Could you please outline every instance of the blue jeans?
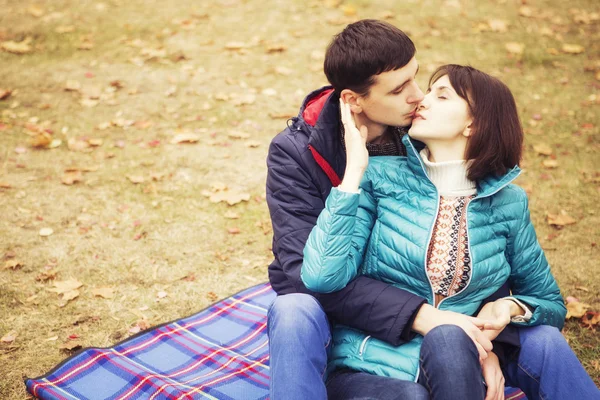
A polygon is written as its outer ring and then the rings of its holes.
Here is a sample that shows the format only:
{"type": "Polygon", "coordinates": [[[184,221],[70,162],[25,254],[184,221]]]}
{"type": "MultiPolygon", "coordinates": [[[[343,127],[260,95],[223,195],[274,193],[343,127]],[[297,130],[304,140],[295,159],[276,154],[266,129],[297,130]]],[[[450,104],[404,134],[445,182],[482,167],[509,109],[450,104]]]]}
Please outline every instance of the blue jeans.
{"type": "MultiPolygon", "coordinates": [[[[284,400],[327,399],[328,391],[330,397],[345,395],[344,399],[362,399],[375,398],[379,393],[365,394],[362,389],[370,379],[376,387],[386,386],[379,384],[377,376],[347,371],[332,374],[325,386],[324,377],[331,336],[329,323],[325,314],[316,299],[307,294],[290,294],[277,297],[269,309],[268,320],[268,331],[270,343],[270,400],[284,400]],[[345,393],[335,388],[343,385],[345,393]]],[[[530,400],[569,399],[585,400],[600,399],[600,393],[558,330],[547,325],[521,329],[521,350],[518,359],[508,363],[504,371],[507,386],[520,387],[527,395],[530,400]]],[[[431,392],[433,398],[437,400],[440,391],[456,395],[452,390],[468,390],[463,388],[449,389],[443,386],[449,375],[453,378],[449,383],[459,385],[455,381],[472,380],[474,397],[483,399],[485,392],[475,347],[460,328],[451,325],[434,329],[426,336],[421,352],[422,361],[419,382],[431,392]],[[446,351],[445,343],[453,343],[463,357],[455,363],[455,353],[446,351]],[[479,371],[457,374],[463,367],[479,371]],[[468,363],[469,357],[475,360],[466,367],[457,364],[468,363]],[[442,362],[451,356],[451,362],[442,362]]],[[[401,390],[414,390],[405,387],[401,390]]]]}

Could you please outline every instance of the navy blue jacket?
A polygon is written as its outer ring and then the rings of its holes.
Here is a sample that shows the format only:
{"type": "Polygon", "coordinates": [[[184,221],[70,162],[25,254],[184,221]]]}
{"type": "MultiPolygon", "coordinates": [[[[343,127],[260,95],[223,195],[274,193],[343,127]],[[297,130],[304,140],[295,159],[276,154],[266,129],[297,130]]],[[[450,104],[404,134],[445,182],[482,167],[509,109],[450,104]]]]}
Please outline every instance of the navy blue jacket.
{"type": "MultiPolygon", "coordinates": [[[[304,248],[309,235],[325,205],[325,201],[332,187],[338,185],[343,177],[347,157],[341,143],[339,108],[339,99],[330,87],[324,87],[309,94],[304,101],[298,116],[288,121],[288,127],[272,140],[267,159],[268,172],[266,185],[267,199],[274,233],[272,248],[275,258],[269,268],[269,279],[274,290],[280,295],[291,293],[308,293],[316,297],[329,317],[337,322],[363,331],[376,338],[397,346],[412,339],[411,327],[415,316],[425,299],[381,281],[363,276],[359,276],[340,291],[327,294],[314,293],[305,288],[300,277],[304,248]]],[[[518,344],[518,336],[510,335],[509,343],[518,344]]],[[[504,295],[508,295],[508,287],[503,287],[504,295]]],[[[503,337],[511,331],[508,326],[503,337]]]]}

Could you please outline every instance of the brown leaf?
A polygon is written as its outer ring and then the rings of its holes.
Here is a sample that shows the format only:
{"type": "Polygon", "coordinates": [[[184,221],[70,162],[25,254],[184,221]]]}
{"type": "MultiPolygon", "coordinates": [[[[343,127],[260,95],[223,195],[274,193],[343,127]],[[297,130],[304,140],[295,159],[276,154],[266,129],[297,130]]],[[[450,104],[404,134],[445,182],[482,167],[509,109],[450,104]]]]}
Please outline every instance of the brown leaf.
{"type": "Polygon", "coordinates": [[[78,350],[82,348],[82,344],[78,341],[67,341],[69,342],[65,343],[59,347],[60,350],[64,350],[65,351],[70,352],[78,350]]]}
{"type": "Polygon", "coordinates": [[[577,223],[577,220],[576,220],[568,215],[567,214],[563,209],[560,214],[557,215],[548,213],[547,216],[547,221],[549,225],[560,227],[577,223]]]}
{"type": "Polygon", "coordinates": [[[61,180],[63,184],[68,185],[72,185],[79,182],[83,181],[83,175],[81,171],[70,171],[72,172],[67,172],[62,176],[61,180]]]}
{"type": "Polygon", "coordinates": [[[545,144],[537,144],[539,145],[534,145],[534,150],[537,154],[549,156],[552,155],[553,151],[551,147],[549,145],[545,144]]]}
{"type": "Polygon", "coordinates": [[[228,228],[228,233],[231,234],[239,234],[241,232],[239,228],[235,227],[231,228],[228,228]]]}
{"type": "Polygon", "coordinates": [[[551,159],[547,159],[546,161],[545,159],[542,163],[545,168],[551,169],[558,168],[559,164],[557,160],[551,159]]]}
{"type": "Polygon", "coordinates": [[[44,15],[44,11],[40,6],[36,5],[31,5],[27,10],[29,14],[33,16],[38,18],[43,16],[44,15]]]}
{"type": "Polygon", "coordinates": [[[174,144],[191,143],[195,143],[199,141],[200,138],[199,135],[192,133],[184,133],[174,136],[169,143],[174,144]]]}
{"type": "Polygon", "coordinates": [[[250,137],[250,136],[248,133],[236,131],[235,131],[228,133],[228,137],[232,138],[233,139],[246,139],[250,137]]]}
{"type": "Polygon", "coordinates": [[[101,288],[96,288],[92,290],[92,294],[97,297],[101,297],[106,299],[110,299],[113,298],[113,288],[103,287],[101,288]]]}
{"type": "Polygon", "coordinates": [[[518,55],[522,55],[524,51],[525,47],[525,44],[516,42],[510,42],[505,44],[505,47],[508,52],[512,54],[518,55]]]}
{"type": "Polygon", "coordinates": [[[16,331],[11,331],[7,333],[0,339],[1,342],[6,343],[10,343],[14,342],[17,336],[17,335],[16,331]]]}
{"type": "Polygon", "coordinates": [[[256,148],[260,146],[260,142],[252,140],[250,140],[245,142],[245,146],[251,148],[256,148]]]}
{"type": "Polygon", "coordinates": [[[45,131],[41,131],[32,136],[29,141],[30,145],[35,148],[46,148],[50,145],[52,144],[53,138],[49,133],[45,131]]]}
{"type": "Polygon", "coordinates": [[[519,15],[525,17],[532,17],[534,13],[533,9],[531,7],[524,5],[519,8],[519,15]]]}
{"type": "Polygon", "coordinates": [[[90,144],[87,140],[74,138],[70,138],[67,142],[67,146],[71,151],[82,152],[88,152],[92,151],[90,144]]]}
{"type": "Polygon", "coordinates": [[[493,32],[497,32],[502,33],[507,32],[507,22],[503,20],[497,19],[489,19],[487,22],[490,28],[493,32]]]}
{"type": "Polygon", "coordinates": [[[30,53],[33,50],[29,44],[31,42],[31,38],[28,38],[21,42],[17,42],[11,41],[0,42],[0,49],[15,54],[20,54],[18,55],[30,53]]]}
{"type": "Polygon", "coordinates": [[[84,285],[76,279],[70,279],[65,281],[56,281],[52,284],[56,287],[47,289],[49,291],[54,292],[60,294],[64,294],[75,290],[84,285]]]}
{"type": "Polygon", "coordinates": [[[279,53],[283,52],[287,50],[287,46],[283,44],[275,44],[267,46],[266,52],[270,54],[273,53],[279,53]]]}
{"type": "Polygon", "coordinates": [[[243,201],[250,201],[250,194],[246,193],[242,193],[234,191],[221,191],[211,195],[209,199],[212,203],[226,202],[232,206],[239,203],[243,201]]]}
{"type": "Polygon", "coordinates": [[[12,90],[4,89],[0,88],[0,100],[4,100],[8,98],[12,94],[12,90]]]}
{"type": "Polygon", "coordinates": [[[15,270],[20,268],[23,267],[24,264],[20,261],[15,259],[10,259],[6,261],[4,267],[2,268],[6,270],[8,269],[15,270]]]}
{"type": "Polygon", "coordinates": [[[76,298],[80,295],[80,292],[76,289],[63,293],[63,300],[67,302],[76,298]]]}
{"type": "Polygon", "coordinates": [[[41,230],[40,228],[39,234],[40,236],[45,237],[52,235],[54,233],[53,229],[49,228],[42,228],[41,230]]]}
{"type": "Polygon", "coordinates": [[[585,314],[590,307],[590,305],[585,303],[579,302],[571,302],[566,305],[567,310],[566,319],[575,318],[580,318],[585,315],[585,314]]]}
{"type": "Polygon", "coordinates": [[[582,318],[581,322],[585,325],[589,327],[600,324],[600,313],[596,312],[588,311],[582,318]]]}
{"type": "Polygon", "coordinates": [[[214,302],[215,301],[219,298],[218,297],[213,291],[207,293],[207,296],[209,300],[214,302]]]}
{"type": "Polygon", "coordinates": [[[9,183],[5,182],[0,182],[0,188],[3,189],[11,189],[12,187],[13,186],[9,183]]]}
{"type": "Polygon", "coordinates": [[[225,48],[225,49],[230,50],[235,50],[235,51],[243,49],[247,46],[246,45],[244,42],[239,42],[234,41],[226,43],[225,48]]]}
{"type": "Polygon", "coordinates": [[[562,48],[561,49],[564,53],[571,54],[579,54],[584,52],[586,50],[583,46],[575,44],[563,44],[562,48]]]}
{"type": "Polygon", "coordinates": [[[142,176],[136,175],[126,175],[127,179],[131,182],[135,184],[139,184],[144,182],[145,180],[146,179],[142,176]]]}

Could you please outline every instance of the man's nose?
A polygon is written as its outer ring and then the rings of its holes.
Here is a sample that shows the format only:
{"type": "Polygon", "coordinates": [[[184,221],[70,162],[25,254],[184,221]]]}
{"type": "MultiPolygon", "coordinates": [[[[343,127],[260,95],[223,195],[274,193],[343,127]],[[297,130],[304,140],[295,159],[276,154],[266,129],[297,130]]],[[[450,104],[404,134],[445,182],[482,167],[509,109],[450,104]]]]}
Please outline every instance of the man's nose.
{"type": "Polygon", "coordinates": [[[424,95],[417,83],[415,81],[415,89],[413,94],[409,97],[408,102],[410,104],[419,103],[424,99],[424,95]]]}

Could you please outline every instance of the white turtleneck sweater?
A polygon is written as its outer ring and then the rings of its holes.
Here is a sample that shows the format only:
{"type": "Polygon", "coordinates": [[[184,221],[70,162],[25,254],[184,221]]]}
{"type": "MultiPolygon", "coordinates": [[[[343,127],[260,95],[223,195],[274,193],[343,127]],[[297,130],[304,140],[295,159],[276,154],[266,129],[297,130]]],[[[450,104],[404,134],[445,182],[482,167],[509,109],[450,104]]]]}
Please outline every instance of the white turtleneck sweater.
{"type": "Polygon", "coordinates": [[[471,181],[467,178],[468,166],[468,162],[464,160],[459,160],[436,163],[429,161],[429,150],[426,148],[421,150],[420,154],[425,166],[427,174],[438,190],[439,196],[448,196],[452,197],[463,196],[470,196],[476,194],[476,186],[475,182],[471,181]]]}

